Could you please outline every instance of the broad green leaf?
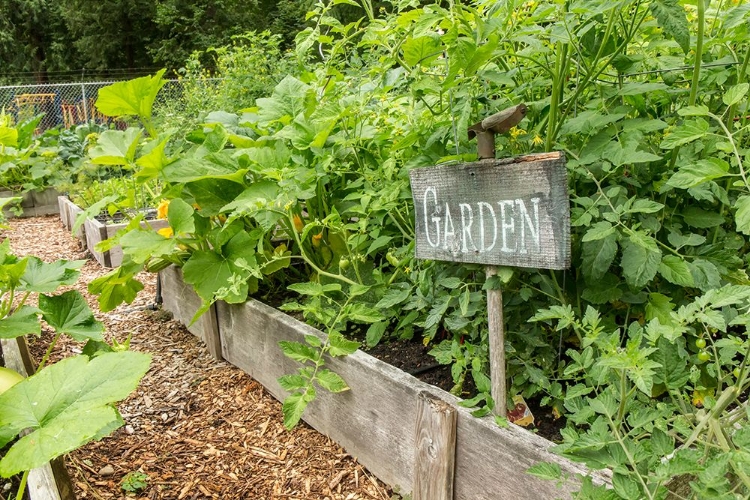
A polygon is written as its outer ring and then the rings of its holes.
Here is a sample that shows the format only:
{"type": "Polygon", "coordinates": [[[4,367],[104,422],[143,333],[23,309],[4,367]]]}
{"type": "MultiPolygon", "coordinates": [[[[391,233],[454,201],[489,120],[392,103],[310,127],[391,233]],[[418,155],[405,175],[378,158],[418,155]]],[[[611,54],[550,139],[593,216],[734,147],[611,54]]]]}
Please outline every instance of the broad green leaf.
{"type": "Polygon", "coordinates": [[[696,106],[686,106],[678,110],[678,114],[681,116],[707,116],[709,113],[709,108],[704,105],[698,105],[696,106]]]}
{"type": "Polygon", "coordinates": [[[375,307],[382,309],[386,309],[392,307],[401,303],[407,300],[411,295],[411,288],[402,290],[393,288],[387,291],[381,300],[377,303],[375,307]]]}
{"type": "Polygon", "coordinates": [[[404,58],[404,61],[411,66],[422,65],[427,66],[438,58],[442,53],[442,46],[439,38],[436,34],[429,36],[421,36],[414,38],[408,38],[402,46],[404,58]]]}
{"type": "MultiPolygon", "coordinates": [[[[636,477],[629,475],[625,475],[618,472],[614,473],[612,482],[614,490],[621,499],[628,500],[642,500],[643,496],[636,477]]],[[[659,4],[655,2],[650,5],[659,4]]]]}
{"type": "Polygon", "coordinates": [[[284,355],[300,363],[311,362],[316,363],[320,358],[319,351],[305,344],[299,342],[287,341],[280,341],[279,344],[284,355]]]}
{"type": "Polygon", "coordinates": [[[10,315],[0,319],[0,338],[10,339],[19,337],[23,335],[31,334],[40,335],[41,331],[41,325],[39,319],[40,310],[36,308],[28,306],[23,306],[10,315]]]}
{"type": "Polygon", "coordinates": [[[260,271],[256,269],[257,265],[255,256],[254,241],[247,232],[239,232],[227,243],[221,254],[214,251],[198,251],[194,252],[183,267],[183,274],[186,282],[193,285],[199,296],[205,301],[211,301],[217,296],[230,303],[241,303],[246,301],[249,288],[248,279],[253,275],[260,276],[260,271]]]}
{"type": "Polygon", "coordinates": [[[337,393],[349,390],[349,388],[345,381],[337,374],[327,369],[321,369],[318,373],[315,379],[320,386],[321,387],[326,390],[333,393],[337,393]]]}
{"type": "Polygon", "coordinates": [[[177,241],[173,238],[167,238],[155,231],[141,228],[138,228],[127,233],[120,238],[120,242],[124,254],[128,255],[136,263],[141,264],[146,262],[153,257],[169,256],[177,249],[177,241]]]}
{"type": "Polygon", "coordinates": [[[551,480],[556,480],[562,478],[562,472],[560,467],[557,463],[542,462],[534,465],[526,470],[526,473],[542,479],[551,480]]]}
{"type": "Polygon", "coordinates": [[[613,273],[606,273],[604,276],[596,280],[590,280],[587,287],[583,290],[582,297],[585,300],[593,304],[606,304],[620,299],[623,295],[623,291],[620,287],[621,283],[620,279],[613,273]]]}
{"type": "Polygon", "coordinates": [[[591,283],[600,279],[606,274],[613,262],[618,249],[617,236],[613,233],[608,236],[600,239],[584,242],[582,246],[582,254],[583,260],[582,265],[582,269],[587,281],[591,283]]]}
{"type": "Polygon", "coordinates": [[[258,107],[258,114],[261,121],[270,122],[281,120],[289,123],[292,119],[305,111],[306,105],[312,91],[311,87],[292,76],[288,75],[276,86],[270,98],[261,98],[256,100],[258,107]]]}
{"type": "Polygon", "coordinates": [[[290,392],[296,391],[304,388],[307,386],[308,380],[300,375],[296,374],[288,374],[290,375],[285,375],[277,379],[280,385],[285,391],[290,392]]]}
{"type": "Polygon", "coordinates": [[[728,174],[729,164],[724,160],[717,158],[701,159],[694,164],[689,165],[682,167],[669,179],[668,184],[677,188],[688,189],[712,180],[724,177],[728,174]]]}
{"type": "Polygon", "coordinates": [[[689,25],[684,7],[680,4],[678,0],[657,0],[649,3],[650,9],[664,33],[674,39],[686,55],[690,50],[690,36],[689,25]]]}
{"type": "Polygon", "coordinates": [[[93,163],[101,165],[127,165],[133,163],[136,151],[142,134],[142,130],[137,128],[129,127],[125,131],[113,130],[107,130],[101,133],[95,146],[89,151],[89,155],[93,163]]]}
{"type": "Polygon", "coordinates": [[[747,93],[750,88],[750,84],[744,82],[734,86],[729,89],[723,97],[723,101],[727,106],[731,106],[738,103],[745,97],[747,93]]]}
{"type": "Polygon", "coordinates": [[[654,278],[658,269],[661,259],[661,252],[652,238],[648,236],[638,234],[633,236],[624,243],[621,264],[623,276],[628,284],[632,287],[638,289],[643,287],[654,278]]]}
{"type": "Polygon", "coordinates": [[[218,153],[224,149],[228,141],[228,134],[225,128],[221,125],[217,125],[207,134],[201,147],[212,153],[218,153]]]}
{"type": "Polygon", "coordinates": [[[115,83],[99,90],[96,105],[97,109],[104,115],[113,117],[128,116],[136,116],[148,120],[152,114],[152,106],[159,91],[167,82],[161,78],[166,70],[161,70],[154,75],[142,77],[128,81],[115,83]]]}
{"type": "Polygon", "coordinates": [[[714,264],[704,259],[695,259],[691,262],[688,262],[688,266],[695,282],[695,286],[704,291],[720,287],[721,277],[718,270],[714,264]]]}
{"type": "Polygon", "coordinates": [[[352,354],[358,349],[360,345],[359,342],[347,340],[339,332],[330,332],[328,338],[330,344],[329,353],[332,356],[344,356],[352,354]]]}
{"type": "Polygon", "coordinates": [[[664,208],[664,205],[655,201],[641,198],[636,200],[628,211],[630,213],[647,213],[649,214],[658,212],[664,208]]]}
{"type": "Polygon", "coordinates": [[[87,262],[84,260],[72,261],[60,260],[50,263],[46,263],[34,256],[28,258],[28,262],[24,274],[21,279],[22,281],[21,289],[27,291],[43,293],[50,293],[54,291],[62,285],[71,285],[77,280],[80,273],[80,268],[87,262]]]}
{"type": "Polygon", "coordinates": [[[75,290],[71,290],[59,295],[51,296],[43,294],[39,296],[39,308],[42,312],[44,320],[58,332],[66,333],[75,339],[81,341],[89,339],[103,340],[102,334],[104,330],[103,324],[95,319],[83,296],[75,290]]]}
{"type": "Polygon", "coordinates": [[[353,321],[365,323],[372,323],[384,320],[385,318],[383,314],[379,310],[362,303],[351,303],[346,310],[346,316],[353,321]]]}
{"type": "Polygon", "coordinates": [[[367,250],[366,255],[370,255],[378,250],[383,248],[387,246],[393,238],[392,236],[387,236],[383,235],[385,236],[380,236],[373,241],[367,250]]]}
{"type": "Polygon", "coordinates": [[[0,146],[9,147],[16,147],[18,143],[18,132],[16,128],[4,126],[0,126],[0,146]]]}
{"type": "Polygon", "coordinates": [[[125,351],[102,354],[92,359],[82,355],[64,359],[44,369],[14,386],[0,396],[0,429],[16,433],[28,428],[31,432],[17,441],[0,461],[0,475],[5,477],[40,466],[50,460],[73,450],[99,436],[104,428],[113,429],[113,423],[122,421],[112,404],[127,397],[135,388],[149,367],[150,356],[143,353],[125,351]]]}
{"type": "Polygon", "coordinates": [[[583,237],[581,241],[584,242],[588,242],[607,238],[615,233],[615,229],[610,222],[604,221],[600,221],[590,227],[589,229],[583,237]]]}
{"type": "Polygon", "coordinates": [[[173,230],[175,235],[179,235],[193,233],[195,232],[195,225],[194,216],[195,210],[186,202],[180,198],[171,199],[168,209],[167,218],[170,226],[173,230]]]}
{"type": "Polygon", "coordinates": [[[669,324],[671,321],[671,311],[674,309],[675,305],[670,298],[660,293],[650,293],[648,296],[648,302],[645,309],[647,322],[657,317],[661,324],[669,324]]]}
{"type": "Polygon", "coordinates": [[[208,155],[201,158],[191,157],[184,157],[164,167],[163,171],[163,176],[168,182],[175,183],[186,183],[205,180],[226,180],[238,183],[242,183],[247,170],[239,168],[239,164],[229,161],[219,153],[218,155],[208,155]]]}
{"type": "Polygon", "coordinates": [[[701,118],[697,118],[693,120],[688,120],[676,128],[669,134],[665,136],[660,145],[661,149],[672,149],[689,143],[702,138],[708,133],[709,127],[709,123],[705,120],[701,118]]]}
{"type": "Polygon", "coordinates": [[[667,338],[662,337],[657,342],[657,349],[650,357],[662,366],[655,368],[654,383],[659,384],[663,384],[669,389],[682,389],[689,378],[689,372],[687,354],[681,350],[677,343],[670,342],[667,338]]]}
{"type": "Polygon", "coordinates": [[[689,206],[682,211],[682,213],[685,223],[692,227],[704,229],[719,226],[723,224],[725,220],[723,216],[720,213],[707,211],[697,207],[689,206]]]}
{"type": "Polygon", "coordinates": [[[663,257],[659,266],[659,272],[665,279],[671,283],[682,286],[691,287],[695,286],[695,281],[685,260],[677,256],[672,255],[668,255],[663,257]]]}
{"type": "Polygon", "coordinates": [[[737,229],[741,233],[750,235],[750,196],[744,195],[746,196],[740,196],[735,203],[736,212],[735,215],[735,221],[737,229]]]}
{"type": "Polygon", "coordinates": [[[135,162],[137,166],[142,168],[135,173],[136,178],[139,182],[143,182],[156,179],[162,175],[164,167],[171,162],[165,153],[165,149],[168,139],[164,139],[153,147],[149,152],[139,157],[135,162]]]}
{"type": "Polygon", "coordinates": [[[144,285],[133,277],[141,270],[143,266],[135,264],[131,263],[125,263],[121,266],[102,276],[91,281],[88,286],[88,291],[93,294],[97,295],[99,307],[102,312],[107,312],[112,310],[124,302],[130,304],[136,297],[138,292],[144,289],[144,285]]]}
{"type": "Polygon", "coordinates": [[[297,283],[288,286],[288,289],[302,295],[314,296],[322,296],[329,292],[341,292],[341,285],[337,284],[329,284],[325,285],[315,282],[305,282],[303,283],[297,283]]]}
{"type": "Polygon", "coordinates": [[[284,417],[284,426],[288,429],[294,428],[299,422],[307,406],[315,397],[315,389],[308,386],[305,392],[299,392],[289,395],[284,401],[282,405],[282,410],[284,417]]]}
{"type": "Polygon", "coordinates": [[[368,347],[372,347],[378,344],[382,338],[387,328],[389,323],[386,321],[379,321],[371,324],[366,333],[366,344],[368,347]]]}
{"type": "Polygon", "coordinates": [[[243,190],[243,185],[233,181],[216,178],[208,178],[201,180],[188,183],[187,188],[189,192],[193,197],[198,205],[200,214],[207,217],[221,214],[222,208],[237,197],[243,190]]]}

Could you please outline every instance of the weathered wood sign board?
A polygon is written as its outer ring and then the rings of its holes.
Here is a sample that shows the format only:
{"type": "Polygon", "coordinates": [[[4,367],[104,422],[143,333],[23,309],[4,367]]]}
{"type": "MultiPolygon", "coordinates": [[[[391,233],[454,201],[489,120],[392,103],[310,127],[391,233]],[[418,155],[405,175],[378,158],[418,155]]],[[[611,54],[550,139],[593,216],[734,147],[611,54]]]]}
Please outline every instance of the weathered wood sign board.
{"type": "Polygon", "coordinates": [[[410,177],[415,209],[416,237],[416,258],[425,259],[533,268],[564,269],[570,267],[570,213],[564,152],[555,152],[500,159],[489,159],[471,163],[415,169],[410,172],[410,177]]]}

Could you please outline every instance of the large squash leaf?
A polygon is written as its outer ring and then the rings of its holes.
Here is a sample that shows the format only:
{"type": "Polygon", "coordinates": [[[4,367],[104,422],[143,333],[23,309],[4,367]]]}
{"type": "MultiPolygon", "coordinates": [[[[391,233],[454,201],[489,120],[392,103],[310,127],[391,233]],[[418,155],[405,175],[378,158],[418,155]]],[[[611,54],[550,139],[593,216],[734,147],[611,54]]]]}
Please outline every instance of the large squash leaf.
{"type": "Polygon", "coordinates": [[[27,291],[43,293],[51,293],[61,286],[74,284],[80,273],[80,268],[87,262],[84,260],[70,261],[64,260],[60,260],[50,263],[46,263],[34,256],[28,258],[26,269],[22,279],[21,289],[27,291]]]}
{"type": "Polygon", "coordinates": [[[24,429],[31,429],[30,433],[18,440],[0,461],[0,475],[5,477],[40,466],[52,459],[71,451],[102,435],[103,430],[111,431],[122,425],[122,419],[112,404],[127,397],[135,388],[149,367],[150,356],[143,353],[127,351],[102,354],[91,360],[83,355],[67,358],[46,368],[17,384],[0,396],[0,435],[6,442],[24,429]]]}
{"type": "Polygon", "coordinates": [[[39,295],[39,307],[42,311],[44,320],[58,332],[66,333],[75,339],[81,341],[89,339],[103,340],[102,334],[104,330],[103,324],[95,319],[88,305],[83,297],[79,292],[72,290],[56,296],[39,295]]]}
{"type": "Polygon", "coordinates": [[[159,91],[167,82],[161,78],[166,70],[161,70],[153,76],[147,76],[127,81],[115,83],[99,90],[96,108],[105,115],[113,117],[126,116],[137,116],[143,119],[150,119],[152,112],[152,106],[159,91]]]}

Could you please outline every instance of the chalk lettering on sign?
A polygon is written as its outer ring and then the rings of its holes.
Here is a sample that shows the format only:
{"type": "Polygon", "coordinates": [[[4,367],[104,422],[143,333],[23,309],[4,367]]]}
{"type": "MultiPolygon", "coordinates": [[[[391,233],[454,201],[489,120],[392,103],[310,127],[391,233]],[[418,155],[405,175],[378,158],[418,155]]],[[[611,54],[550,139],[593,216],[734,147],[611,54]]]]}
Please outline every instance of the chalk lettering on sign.
{"type": "Polygon", "coordinates": [[[541,249],[539,204],[543,199],[538,196],[495,201],[494,205],[488,201],[480,201],[472,203],[457,203],[458,209],[455,219],[448,202],[441,202],[438,190],[435,186],[428,186],[424,191],[422,201],[426,241],[433,248],[440,248],[456,253],[486,253],[494,249],[500,236],[502,252],[526,254],[541,249]]]}

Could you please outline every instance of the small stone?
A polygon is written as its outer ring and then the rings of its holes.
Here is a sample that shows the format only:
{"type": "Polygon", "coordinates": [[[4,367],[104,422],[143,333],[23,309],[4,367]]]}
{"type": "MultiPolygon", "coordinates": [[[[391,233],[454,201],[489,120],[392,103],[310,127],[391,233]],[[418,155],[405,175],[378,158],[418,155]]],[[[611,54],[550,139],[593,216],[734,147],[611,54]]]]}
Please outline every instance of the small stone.
{"type": "Polygon", "coordinates": [[[134,434],[135,431],[132,425],[126,425],[125,428],[125,432],[130,435],[134,434]]]}
{"type": "Polygon", "coordinates": [[[106,465],[99,470],[98,474],[101,476],[110,476],[114,474],[115,472],[114,467],[111,465],[106,465]]]}

